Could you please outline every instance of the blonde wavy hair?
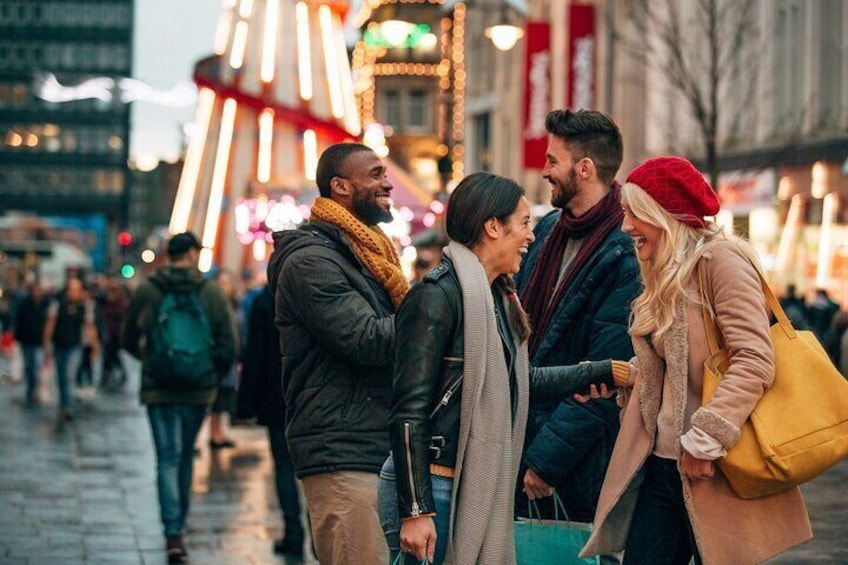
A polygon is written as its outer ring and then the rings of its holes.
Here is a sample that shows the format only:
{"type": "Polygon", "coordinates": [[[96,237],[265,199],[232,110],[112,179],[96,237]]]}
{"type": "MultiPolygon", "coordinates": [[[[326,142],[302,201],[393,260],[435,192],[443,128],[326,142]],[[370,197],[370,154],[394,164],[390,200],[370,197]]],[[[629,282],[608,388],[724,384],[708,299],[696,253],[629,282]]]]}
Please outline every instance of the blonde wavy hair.
{"type": "Polygon", "coordinates": [[[678,302],[684,299],[691,299],[700,303],[700,296],[687,296],[686,285],[705,249],[707,243],[719,239],[733,238],[714,222],[708,222],[705,228],[693,228],[679,220],[663,208],[649,195],[635,184],[627,183],[622,188],[622,206],[627,209],[638,219],[657,227],[662,231],[655,254],[651,261],[638,260],[643,284],[643,291],[632,303],[630,326],[630,335],[635,337],[650,336],[662,342],[673,322],[678,302]]]}

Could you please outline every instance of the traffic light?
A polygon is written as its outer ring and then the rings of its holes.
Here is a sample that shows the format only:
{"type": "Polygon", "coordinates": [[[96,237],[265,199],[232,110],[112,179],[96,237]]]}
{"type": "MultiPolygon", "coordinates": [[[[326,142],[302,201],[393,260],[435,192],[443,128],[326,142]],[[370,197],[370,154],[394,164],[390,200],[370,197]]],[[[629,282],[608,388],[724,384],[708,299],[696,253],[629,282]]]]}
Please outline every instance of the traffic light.
{"type": "Polygon", "coordinates": [[[135,275],[135,269],[130,259],[130,248],[133,242],[133,235],[128,231],[122,231],[117,234],[116,240],[120,247],[121,262],[120,273],[123,278],[130,279],[135,275]]]}

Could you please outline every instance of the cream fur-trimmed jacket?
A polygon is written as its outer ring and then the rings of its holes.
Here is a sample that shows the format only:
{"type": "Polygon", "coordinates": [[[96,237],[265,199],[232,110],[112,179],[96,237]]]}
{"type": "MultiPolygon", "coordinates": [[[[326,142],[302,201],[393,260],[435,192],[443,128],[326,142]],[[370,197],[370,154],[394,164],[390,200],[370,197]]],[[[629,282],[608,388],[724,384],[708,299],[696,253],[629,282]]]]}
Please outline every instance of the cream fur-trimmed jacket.
{"type": "MultiPolygon", "coordinates": [[[[700,263],[705,275],[705,293],[712,306],[723,341],[731,356],[731,365],[713,398],[706,406],[700,406],[704,362],[710,357],[699,303],[681,300],[675,320],[665,339],[665,362],[644,338],[633,338],[639,371],[622,418],[622,425],[606,475],[595,519],[595,529],[583,551],[584,555],[623,551],[643,476],[642,466],[653,450],[664,379],[670,379],[671,395],[664,402],[672,402],[676,437],[682,436],[695,424],[729,449],[737,440],[740,428],[773,378],[773,357],[764,298],[758,275],[735,241],[720,240],[710,243],[700,263]]],[[[743,565],[759,563],[811,538],[812,533],[804,502],[798,488],[757,500],[744,500],[736,496],[717,467],[713,478],[689,484],[682,478],[685,504],[704,565],[743,565]]],[[[689,289],[693,296],[698,296],[697,278],[693,277],[689,289]]],[[[682,448],[677,444],[677,458],[679,462],[682,448]]]]}

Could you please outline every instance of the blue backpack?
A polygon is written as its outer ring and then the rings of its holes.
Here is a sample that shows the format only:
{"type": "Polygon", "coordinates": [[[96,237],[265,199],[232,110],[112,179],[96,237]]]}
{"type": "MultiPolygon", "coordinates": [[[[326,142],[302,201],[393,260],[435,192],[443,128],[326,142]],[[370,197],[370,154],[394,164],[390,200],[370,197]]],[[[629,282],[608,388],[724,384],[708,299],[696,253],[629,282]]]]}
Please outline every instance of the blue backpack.
{"type": "Polygon", "coordinates": [[[210,389],[216,386],[217,380],[211,354],[212,350],[211,326],[199,298],[200,286],[196,291],[184,292],[163,291],[163,296],[154,322],[151,326],[147,338],[147,352],[145,360],[149,374],[156,380],[158,386],[163,389],[184,391],[210,389]]]}

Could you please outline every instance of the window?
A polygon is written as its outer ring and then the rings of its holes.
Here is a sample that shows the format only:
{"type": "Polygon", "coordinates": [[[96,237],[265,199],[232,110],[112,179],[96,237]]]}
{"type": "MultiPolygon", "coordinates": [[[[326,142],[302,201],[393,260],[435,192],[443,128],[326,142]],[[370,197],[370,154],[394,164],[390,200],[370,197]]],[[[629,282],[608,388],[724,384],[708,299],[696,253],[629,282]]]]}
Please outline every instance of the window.
{"type": "Polygon", "coordinates": [[[409,104],[408,121],[407,125],[412,128],[426,128],[428,124],[427,115],[428,117],[428,97],[426,92],[422,90],[413,90],[409,92],[409,104]]]}
{"type": "Polygon", "coordinates": [[[382,89],[378,83],[379,102],[378,115],[383,124],[393,127],[399,133],[403,132],[417,134],[432,133],[433,126],[432,111],[433,98],[430,91],[419,86],[408,89],[390,86],[382,89]]]}
{"type": "Polygon", "coordinates": [[[384,102],[384,124],[397,128],[402,128],[401,121],[401,99],[400,92],[396,90],[390,90],[385,92],[383,96],[384,102]]]}

